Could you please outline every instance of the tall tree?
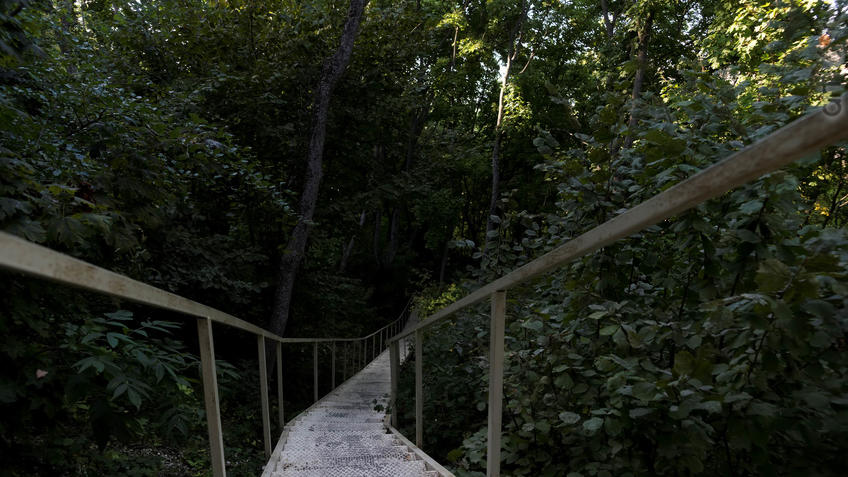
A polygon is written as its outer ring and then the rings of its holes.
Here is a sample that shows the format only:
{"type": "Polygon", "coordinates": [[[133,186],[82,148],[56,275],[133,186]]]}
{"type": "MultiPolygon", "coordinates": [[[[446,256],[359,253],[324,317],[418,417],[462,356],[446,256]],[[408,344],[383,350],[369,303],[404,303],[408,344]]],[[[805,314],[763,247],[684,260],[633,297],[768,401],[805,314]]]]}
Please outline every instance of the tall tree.
{"type": "Polygon", "coordinates": [[[506,63],[501,82],[498,103],[498,110],[495,124],[491,163],[492,171],[492,180],[491,195],[486,230],[487,236],[483,242],[488,242],[488,233],[495,228],[495,222],[492,217],[497,214],[497,203],[500,193],[500,152],[503,133],[504,103],[512,66],[520,48],[522,31],[527,14],[526,2],[521,2],[520,12],[510,34],[509,49],[506,55],[506,63]]]}
{"type": "Polygon", "coordinates": [[[280,336],[284,333],[288,321],[293,289],[297,272],[305,254],[309,231],[316,207],[322,174],[322,164],[327,122],[332,91],[349,63],[367,0],[351,0],[339,47],[332,56],[325,60],[313,103],[313,115],[303,190],[299,206],[299,218],[280,260],[279,275],[274,304],[268,325],[270,330],[280,336]]]}
{"type": "Polygon", "coordinates": [[[637,120],[636,113],[637,103],[641,95],[647,67],[647,50],[653,22],[653,9],[649,6],[644,20],[640,21],[640,27],[637,34],[637,47],[636,58],[637,66],[632,89],[631,99],[633,103],[630,113],[630,117],[628,123],[628,132],[624,142],[624,148],[632,146],[633,138],[631,131],[636,125],[637,120]]]}

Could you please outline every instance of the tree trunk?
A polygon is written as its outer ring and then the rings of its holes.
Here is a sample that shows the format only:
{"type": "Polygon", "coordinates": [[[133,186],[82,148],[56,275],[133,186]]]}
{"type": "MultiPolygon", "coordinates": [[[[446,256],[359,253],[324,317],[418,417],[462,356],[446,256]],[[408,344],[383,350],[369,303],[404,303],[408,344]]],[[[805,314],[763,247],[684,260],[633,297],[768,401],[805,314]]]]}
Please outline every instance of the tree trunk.
{"type": "Polygon", "coordinates": [[[631,98],[633,103],[628,124],[628,132],[623,144],[624,149],[630,147],[633,141],[632,130],[636,125],[637,121],[636,114],[636,103],[640,97],[647,66],[647,48],[652,26],[653,16],[653,12],[649,11],[644,25],[638,34],[638,46],[637,61],[638,65],[634,80],[631,98]]]}
{"type": "Polygon", "coordinates": [[[379,208],[375,213],[375,219],[373,237],[373,253],[376,264],[378,268],[382,268],[381,253],[380,255],[381,245],[382,219],[381,211],[379,208]]]}
{"type": "Polygon", "coordinates": [[[63,0],[60,17],[60,22],[62,26],[62,31],[57,39],[57,43],[61,52],[65,56],[71,60],[67,62],[67,72],[72,75],[77,74],[77,67],[73,59],[69,58],[72,53],[72,47],[69,43],[69,37],[73,36],[73,31],[76,25],[75,1],[71,0],[63,0]]]}
{"type": "MultiPolygon", "coordinates": [[[[343,251],[339,266],[339,273],[343,274],[345,272],[349,258],[352,252],[355,242],[357,232],[352,235],[343,251]]],[[[360,229],[364,226],[366,219],[366,211],[363,210],[360,216],[359,225],[360,229]]]]}
{"type": "Polygon", "coordinates": [[[384,256],[384,263],[387,267],[392,264],[398,249],[398,230],[400,218],[400,211],[397,205],[393,210],[390,219],[388,234],[389,234],[387,246],[384,256]]]}
{"type": "Polygon", "coordinates": [[[603,16],[603,20],[605,27],[608,39],[612,39],[614,34],[614,26],[615,20],[611,21],[609,15],[609,11],[608,4],[606,0],[601,0],[601,4],[603,16]]]}
{"type": "Polygon", "coordinates": [[[407,137],[407,142],[405,154],[405,169],[408,173],[411,169],[417,152],[418,143],[430,112],[433,96],[430,92],[426,92],[423,104],[417,110],[413,112],[407,137]]]}
{"type": "Polygon", "coordinates": [[[452,46],[452,53],[449,71],[453,71],[455,66],[455,62],[457,50],[457,44],[459,29],[458,25],[455,28],[452,46]]]}
{"type": "Polygon", "coordinates": [[[274,305],[268,324],[269,330],[279,335],[284,334],[289,317],[292,293],[296,275],[305,253],[309,231],[316,207],[322,172],[322,163],[328,113],[332,91],[349,63],[354,44],[363,15],[367,0],[350,0],[350,5],[339,47],[333,55],[324,61],[314,100],[311,133],[307,157],[307,165],[304,181],[304,187],[299,206],[299,220],[292,233],[280,261],[279,276],[274,305]]]}
{"type": "Polygon", "coordinates": [[[843,187],[844,182],[840,181],[837,188],[832,200],[830,208],[828,209],[828,213],[822,226],[823,228],[827,226],[831,218],[835,218],[837,212],[839,207],[839,195],[843,187]]]}
{"type": "Polygon", "coordinates": [[[450,238],[445,241],[443,248],[442,255],[440,264],[439,281],[439,285],[444,283],[446,268],[449,256],[449,250],[450,238]]]}
{"type": "Polygon", "coordinates": [[[488,243],[488,232],[495,229],[495,224],[491,217],[497,214],[497,203],[499,196],[500,168],[500,150],[502,135],[502,128],[505,91],[506,90],[514,52],[512,50],[507,56],[506,69],[502,80],[499,97],[498,111],[495,128],[495,134],[492,155],[492,183],[489,212],[486,222],[486,236],[483,241],[484,244],[488,243]]]}
{"type": "Polygon", "coordinates": [[[500,150],[502,138],[502,127],[504,107],[504,100],[512,63],[515,59],[517,55],[521,40],[521,34],[524,21],[527,14],[526,2],[522,2],[521,11],[521,15],[517,21],[513,29],[510,40],[510,49],[506,58],[506,65],[504,75],[502,79],[499,97],[498,108],[498,112],[496,121],[492,157],[492,185],[489,212],[486,222],[486,236],[483,241],[484,245],[483,249],[484,251],[489,241],[488,233],[495,229],[495,224],[491,217],[496,215],[499,196],[500,168],[500,150]]]}

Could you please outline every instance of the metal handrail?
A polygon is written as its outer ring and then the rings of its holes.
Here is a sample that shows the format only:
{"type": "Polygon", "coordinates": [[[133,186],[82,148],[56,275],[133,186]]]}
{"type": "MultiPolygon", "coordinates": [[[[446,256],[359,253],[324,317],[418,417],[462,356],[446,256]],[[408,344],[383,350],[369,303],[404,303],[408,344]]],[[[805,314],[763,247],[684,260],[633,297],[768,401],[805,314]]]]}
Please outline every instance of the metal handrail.
{"type": "MultiPolygon", "coordinates": [[[[149,306],[196,317],[198,330],[202,377],[213,473],[214,477],[222,477],[226,474],[212,328],[213,322],[239,329],[256,335],[259,367],[264,441],[266,458],[271,455],[270,412],[265,344],[266,339],[274,341],[276,346],[278,422],[280,428],[284,428],[282,373],[282,344],[313,343],[314,399],[318,401],[318,343],[332,343],[332,388],[336,388],[336,342],[348,343],[361,342],[363,352],[362,367],[366,365],[368,339],[372,340],[372,360],[376,355],[378,336],[381,350],[385,348],[392,332],[400,332],[408,316],[409,300],[400,317],[370,334],[356,338],[284,338],[222,311],[105,269],[4,232],[0,232],[0,268],[149,306]]],[[[358,356],[351,356],[358,362],[358,356]]]]}
{"type": "MultiPolygon", "coordinates": [[[[415,326],[397,335],[389,341],[394,349],[400,339],[415,334],[416,378],[416,445],[423,445],[423,397],[421,372],[423,330],[451,316],[460,310],[490,297],[492,303],[491,320],[487,476],[500,476],[500,456],[501,412],[503,389],[505,294],[507,290],[553,270],[567,263],[647,228],[807,155],[848,138],[848,93],[818,111],[807,115],[787,125],[719,162],[528,263],[483,286],[451,304],[437,311],[415,326]]],[[[390,365],[399,366],[397,360],[393,358],[390,365]]],[[[392,379],[397,378],[393,370],[392,379]]]]}

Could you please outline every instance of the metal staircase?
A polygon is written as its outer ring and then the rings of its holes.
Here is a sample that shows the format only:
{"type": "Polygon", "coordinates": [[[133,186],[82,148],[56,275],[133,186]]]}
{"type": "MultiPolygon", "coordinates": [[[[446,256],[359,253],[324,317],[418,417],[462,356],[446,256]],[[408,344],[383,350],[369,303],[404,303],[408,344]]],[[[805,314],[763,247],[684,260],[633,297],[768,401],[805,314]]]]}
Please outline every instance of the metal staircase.
{"type": "Polygon", "coordinates": [[[790,123],[761,140],[515,270],[469,294],[418,323],[406,323],[406,315],[363,338],[283,338],[226,313],[2,232],[0,232],[0,268],[187,315],[197,320],[205,403],[213,476],[226,476],[212,326],[230,326],[256,335],[257,341],[264,443],[268,461],[263,476],[368,476],[448,476],[452,475],[418,448],[423,441],[423,330],[476,303],[489,299],[492,305],[490,333],[487,476],[500,476],[501,426],[503,395],[504,339],[506,307],[506,291],[576,259],[694,207],[703,202],[830,145],[848,138],[848,94],[824,108],[790,123]],[[282,404],[282,374],[285,370],[280,347],[285,344],[313,344],[315,404],[289,423],[284,422],[282,404]],[[415,397],[416,447],[387,421],[385,408],[394,404],[400,361],[407,350],[407,340],[415,340],[415,397]],[[268,340],[276,346],[279,411],[277,423],[282,435],[273,453],[265,346],[268,340]],[[319,401],[318,388],[319,346],[332,349],[331,379],[334,390],[319,401]],[[342,380],[361,366],[362,370],[336,388],[337,345],[343,357],[342,380]]]}
{"type": "Polygon", "coordinates": [[[445,477],[454,475],[430,459],[422,456],[422,452],[395,435],[387,425],[387,408],[390,389],[390,374],[389,353],[384,351],[362,370],[287,424],[262,476],[269,477],[445,477]]]}

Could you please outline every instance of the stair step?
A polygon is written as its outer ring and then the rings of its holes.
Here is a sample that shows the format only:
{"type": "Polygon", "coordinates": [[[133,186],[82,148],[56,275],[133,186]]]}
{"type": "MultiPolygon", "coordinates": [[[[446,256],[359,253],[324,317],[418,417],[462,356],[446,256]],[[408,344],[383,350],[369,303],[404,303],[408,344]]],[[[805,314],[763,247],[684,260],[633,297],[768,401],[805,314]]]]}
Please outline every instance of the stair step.
{"type": "Polygon", "coordinates": [[[390,385],[388,353],[383,353],[364,370],[353,376],[286,427],[286,438],[283,446],[268,463],[262,477],[441,477],[439,473],[427,469],[425,463],[421,460],[393,434],[389,433],[384,425],[390,385]]]}
{"type": "Polygon", "coordinates": [[[389,464],[382,463],[375,465],[366,464],[331,467],[284,465],[282,469],[272,473],[271,477],[423,477],[426,471],[422,461],[402,461],[389,464]]]}

